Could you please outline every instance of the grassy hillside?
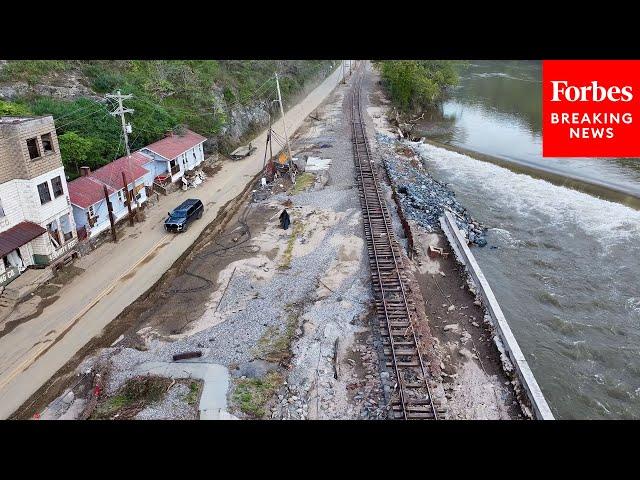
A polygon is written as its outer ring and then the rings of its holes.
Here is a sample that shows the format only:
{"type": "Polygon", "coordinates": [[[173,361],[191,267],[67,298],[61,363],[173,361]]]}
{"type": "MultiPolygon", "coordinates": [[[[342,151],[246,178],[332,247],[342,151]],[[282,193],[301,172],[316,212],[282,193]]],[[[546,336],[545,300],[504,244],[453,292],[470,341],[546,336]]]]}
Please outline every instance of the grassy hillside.
{"type": "Polygon", "coordinates": [[[105,94],[119,89],[126,94],[131,93],[134,97],[126,102],[126,106],[136,111],[127,117],[134,127],[130,139],[132,149],[137,149],[160,138],[164,132],[180,125],[186,125],[195,131],[224,144],[223,132],[230,122],[231,112],[253,107],[274,93],[273,81],[264,84],[277,70],[280,76],[282,93],[285,100],[301,90],[306,83],[324,73],[333,65],[334,61],[234,61],[176,60],[145,61],[134,60],[130,61],[9,61],[0,68],[0,85],[27,84],[20,95],[10,101],[0,101],[0,115],[52,114],[55,119],[67,174],[71,177],[77,176],[77,167],[84,163],[94,168],[113,160],[124,152],[119,121],[107,113],[113,109],[113,104],[98,100],[105,94]],[[40,93],[39,85],[55,86],[65,82],[74,81],[92,95],[73,99],[54,97],[40,93]]]}

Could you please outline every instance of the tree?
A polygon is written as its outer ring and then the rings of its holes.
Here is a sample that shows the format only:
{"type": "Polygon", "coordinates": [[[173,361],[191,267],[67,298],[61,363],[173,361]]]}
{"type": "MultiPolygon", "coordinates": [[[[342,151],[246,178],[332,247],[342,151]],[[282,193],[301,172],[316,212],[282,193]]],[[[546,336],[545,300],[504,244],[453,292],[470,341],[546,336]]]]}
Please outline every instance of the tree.
{"type": "Polygon", "coordinates": [[[79,167],[86,164],[90,153],[94,148],[94,142],[89,138],[82,137],[75,132],[70,131],[58,136],[59,145],[62,158],[64,164],[68,175],[73,178],[79,176],[79,167]],[[72,165],[74,169],[69,168],[72,165]]]}
{"type": "Polygon", "coordinates": [[[441,98],[447,87],[455,85],[459,79],[453,63],[449,61],[433,61],[402,60],[400,61],[381,61],[376,63],[392,101],[403,111],[412,111],[422,109],[433,105],[441,98]]]}

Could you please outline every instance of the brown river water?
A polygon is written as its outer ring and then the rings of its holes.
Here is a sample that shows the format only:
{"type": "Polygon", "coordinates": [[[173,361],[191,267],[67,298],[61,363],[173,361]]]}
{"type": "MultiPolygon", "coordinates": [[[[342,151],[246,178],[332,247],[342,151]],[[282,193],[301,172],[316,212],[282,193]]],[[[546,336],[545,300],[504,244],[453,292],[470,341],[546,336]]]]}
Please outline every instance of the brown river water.
{"type": "Polygon", "coordinates": [[[557,419],[617,419],[640,418],[640,209],[640,159],[571,159],[541,158],[541,64],[533,61],[473,61],[461,70],[461,81],[441,108],[429,115],[420,126],[420,133],[433,141],[458,149],[458,153],[429,144],[415,144],[434,177],[449,184],[471,215],[490,227],[487,246],[473,250],[497,297],[541,387],[557,419]]]}

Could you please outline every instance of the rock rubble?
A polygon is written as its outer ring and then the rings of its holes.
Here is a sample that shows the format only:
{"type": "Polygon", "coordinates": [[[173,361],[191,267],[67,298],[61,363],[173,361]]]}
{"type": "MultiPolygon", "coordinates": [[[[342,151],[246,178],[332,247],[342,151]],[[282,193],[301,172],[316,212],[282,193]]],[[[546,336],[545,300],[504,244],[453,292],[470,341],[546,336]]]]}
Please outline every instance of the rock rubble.
{"type": "Polygon", "coordinates": [[[391,180],[396,186],[398,199],[407,218],[415,221],[429,232],[441,231],[439,219],[447,209],[454,215],[458,226],[469,242],[481,246],[485,246],[487,242],[485,237],[486,228],[472,218],[461,204],[456,200],[454,192],[444,183],[440,182],[427,173],[412,147],[413,142],[400,141],[378,132],[377,137],[382,153],[382,159],[386,170],[391,180]]]}

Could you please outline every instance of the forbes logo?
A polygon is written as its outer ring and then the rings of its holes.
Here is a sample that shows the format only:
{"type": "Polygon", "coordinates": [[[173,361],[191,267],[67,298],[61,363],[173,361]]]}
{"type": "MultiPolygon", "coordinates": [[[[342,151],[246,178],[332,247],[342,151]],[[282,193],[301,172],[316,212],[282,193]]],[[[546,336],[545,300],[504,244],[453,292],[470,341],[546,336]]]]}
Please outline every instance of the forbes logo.
{"type": "Polygon", "coordinates": [[[629,102],[633,100],[632,86],[626,86],[622,87],[616,86],[612,86],[608,88],[599,85],[597,81],[592,81],[590,85],[577,87],[579,86],[570,85],[568,81],[564,80],[552,80],[552,95],[551,102],[558,102],[562,101],[575,102],[602,102],[606,100],[613,102],[629,102]]]}
{"type": "Polygon", "coordinates": [[[543,157],[614,157],[640,158],[640,102],[635,99],[635,93],[640,91],[640,60],[545,60],[542,67],[542,96],[543,102],[542,143],[543,157]]]}

